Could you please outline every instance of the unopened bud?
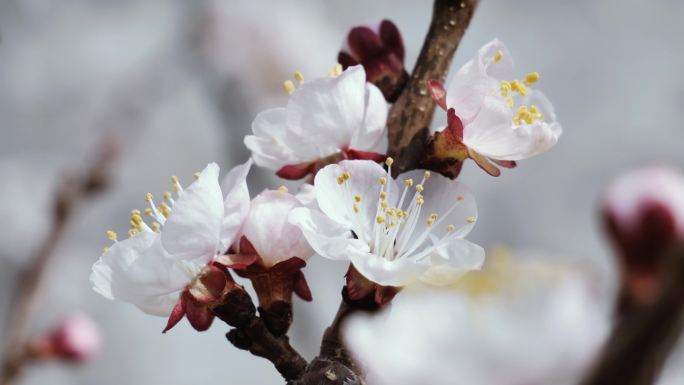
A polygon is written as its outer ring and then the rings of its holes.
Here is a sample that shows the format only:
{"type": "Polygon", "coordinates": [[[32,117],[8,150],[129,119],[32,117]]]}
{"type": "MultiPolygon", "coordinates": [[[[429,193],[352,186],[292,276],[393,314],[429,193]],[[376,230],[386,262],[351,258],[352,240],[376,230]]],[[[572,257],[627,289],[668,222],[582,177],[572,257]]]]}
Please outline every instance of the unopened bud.
{"type": "Polygon", "coordinates": [[[98,354],[101,348],[101,338],[99,329],[95,323],[87,317],[82,315],[72,315],[61,322],[51,333],[44,337],[38,339],[32,343],[31,350],[34,357],[39,358],[56,358],[76,362],[85,362],[91,359],[98,354]]]}

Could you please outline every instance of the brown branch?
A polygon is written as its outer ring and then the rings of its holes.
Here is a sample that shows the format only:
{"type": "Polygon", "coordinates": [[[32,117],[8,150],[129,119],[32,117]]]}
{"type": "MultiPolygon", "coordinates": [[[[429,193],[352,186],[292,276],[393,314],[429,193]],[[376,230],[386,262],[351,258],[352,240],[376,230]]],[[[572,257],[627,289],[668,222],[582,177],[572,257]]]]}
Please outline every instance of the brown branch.
{"type": "Polygon", "coordinates": [[[614,330],[595,369],[583,384],[588,385],[618,384],[625,385],[643,385],[654,384],[668,356],[684,328],[684,246],[668,255],[669,268],[661,297],[655,303],[633,310],[622,318],[614,330]]]}
{"type": "Polygon", "coordinates": [[[244,290],[235,290],[227,294],[222,304],[214,309],[214,314],[229,325],[235,327],[226,334],[227,339],[237,348],[248,351],[254,355],[267,359],[271,362],[286,381],[297,379],[303,375],[307,365],[307,361],[291,346],[287,335],[274,335],[267,327],[263,319],[257,316],[255,307],[251,297],[244,290]]]}
{"type": "Polygon", "coordinates": [[[28,329],[31,324],[33,310],[46,270],[55,248],[62,236],[67,223],[72,214],[83,197],[92,195],[104,189],[108,182],[108,170],[116,152],[114,146],[109,143],[103,143],[97,160],[86,174],[80,179],[67,179],[63,184],[57,194],[53,209],[53,223],[49,234],[33,259],[32,263],[22,275],[15,290],[15,300],[10,311],[11,318],[6,333],[8,337],[0,375],[0,385],[6,385],[12,382],[21,371],[28,359],[27,350],[28,329]]]}
{"type": "Polygon", "coordinates": [[[468,26],[478,4],[479,0],[435,0],[432,19],[426,38],[406,88],[391,108],[388,120],[389,140],[388,154],[396,159],[394,170],[395,174],[415,169],[424,155],[430,127],[433,117],[435,106],[427,87],[427,81],[433,79],[444,81],[453,56],[468,26]]]}

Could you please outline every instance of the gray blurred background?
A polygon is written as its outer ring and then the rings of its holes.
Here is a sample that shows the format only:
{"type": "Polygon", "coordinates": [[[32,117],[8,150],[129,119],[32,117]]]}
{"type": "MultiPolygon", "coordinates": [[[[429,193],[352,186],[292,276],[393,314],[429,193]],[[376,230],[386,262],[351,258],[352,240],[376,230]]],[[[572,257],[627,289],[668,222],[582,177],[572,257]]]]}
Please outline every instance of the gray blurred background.
{"type": "MultiPolygon", "coordinates": [[[[297,69],[310,78],[324,74],[335,62],[337,51],[350,25],[385,17],[394,21],[404,35],[409,69],[417,56],[431,15],[431,1],[265,1],[1,0],[0,5],[0,245],[0,322],[4,325],[16,277],[47,232],[53,192],[64,171],[84,169],[93,156],[92,149],[107,134],[122,143],[122,155],[116,164],[112,189],[81,206],[58,248],[41,298],[35,331],[45,330],[57,318],[77,309],[88,313],[102,325],[105,351],[86,367],[40,366],[23,376],[21,384],[193,384],[197,383],[274,384],[283,382],[268,362],[231,347],[222,336],[228,328],[218,321],[208,332],[197,334],[185,321],[167,335],[160,334],[166,320],[144,314],[128,304],[107,301],[91,290],[88,280],[91,265],[108,242],[104,232],[110,228],[124,233],[131,209],[143,206],[145,192],[160,194],[169,189],[169,177],[175,174],[186,182],[209,161],[217,161],[225,170],[249,156],[241,141],[258,111],[287,102],[280,85],[297,69]]],[[[596,284],[608,297],[614,288],[610,250],[602,236],[596,209],[603,186],[618,172],[643,163],[663,162],[684,168],[684,110],[684,52],[680,43],[684,32],[684,2],[672,0],[483,1],[453,62],[456,69],[494,36],[503,40],[512,52],[520,74],[538,70],[542,76],[539,86],[554,103],[565,133],[551,152],[524,162],[495,180],[468,163],[461,178],[475,190],[481,217],[471,239],[487,247],[503,243],[517,249],[534,249],[572,258],[596,273],[596,284]]],[[[296,303],[293,343],[308,357],[314,357],[322,331],[337,309],[345,265],[313,258],[306,271],[314,296],[313,304],[296,303]]],[[[269,171],[258,170],[250,176],[252,193],[282,184],[269,171]]],[[[684,384],[677,371],[684,358],[674,357],[662,383],[670,385],[684,384]]]]}

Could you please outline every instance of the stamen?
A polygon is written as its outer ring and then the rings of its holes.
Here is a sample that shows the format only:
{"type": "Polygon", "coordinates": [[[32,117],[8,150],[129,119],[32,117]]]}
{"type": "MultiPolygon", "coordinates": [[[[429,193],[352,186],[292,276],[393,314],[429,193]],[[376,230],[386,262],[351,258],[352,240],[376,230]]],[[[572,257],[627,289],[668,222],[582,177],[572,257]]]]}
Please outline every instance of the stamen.
{"type": "Polygon", "coordinates": [[[379,225],[380,224],[384,223],[386,219],[385,216],[380,215],[376,217],[376,221],[379,225]]]}
{"type": "Polygon", "coordinates": [[[200,172],[195,172],[193,175],[194,179],[197,180],[198,180],[201,174],[200,172]]]}
{"type": "Polygon", "coordinates": [[[160,224],[156,222],[153,222],[151,225],[152,230],[157,233],[159,233],[161,228],[160,224]]]}
{"type": "Polygon", "coordinates": [[[379,179],[379,183],[384,186],[386,184],[387,180],[387,178],[385,177],[380,177],[379,179]]]}
{"type": "Polygon", "coordinates": [[[282,193],[287,193],[289,191],[287,187],[283,185],[282,185],[276,190],[282,193]]]}
{"type": "Polygon", "coordinates": [[[286,80],[283,84],[283,88],[284,90],[288,95],[293,93],[295,91],[295,87],[294,83],[290,80],[286,80]]]}
{"type": "Polygon", "coordinates": [[[359,206],[356,204],[351,205],[353,206],[353,208],[354,212],[358,214],[359,212],[359,206]]]}
{"type": "Polygon", "coordinates": [[[457,195],[457,198],[456,196],[457,201],[462,201],[464,200],[464,196],[462,195],[457,195]]]}
{"type": "Polygon", "coordinates": [[[500,61],[503,57],[503,53],[500,49],[499,51],[498,49],[492,58],[492,62],[496,63],[500,61]]]}
{"type": "Polygon", "coordinates": [[[429,171],[424,171],[424,179],[426,180],[430,178],[431,176],[431,172],[429,171]]]}
{"type": "Polygon", "coordinates": [[[106,234],[107,234],[108,239],[112,241],[117,241],[117,233],[111,230],[108,230],[106,234]]]}
{"type": "Polygon", "coordinates": [[[110,247],[106,246],[104,247],[103,248],[103,252],[108,252],[110,249],[110,247]]]}
{"type": "Polygon", "coordinates": [[[526,74],[524,82],[525,85],[530,86],[537,82],[539,80],[540,76],[538,72],[532,72],[527,74],[526,74]]]}
{"type": "Polygon", "coordinates": [[[362,198],[361,195],[355,195],[354,199],[355,201],[356,202],[360,202],[362,198]]]}
{"type": "Polygon", "coordinates": [[[413,179],[409,178],[404,181],[405,186],[409,187],[413,186],[413,179]]]}
{"type": "Polygon", "coordinates": [[[301,72],[297,71],[294,73],[294,77],[300,84],[304,82],[304,77],[301,72]]]}
{"type": "Polygon", "coordinates": [[[150,218],[153,214],[153,212],[151,208],[146,208],[148,209],[145,209],[144,213],[146,216],[150,216],[150,218]]]}
{"type": "Polygon", "coordinates": [[[337,179],[338,184],[341,185],[344,183],[344,178],[341,176],[340,175],[337,179]]]}
{"type": "Polygon", "coordinates": [[[131,211],[131,215],[141,215],[141,214],[140,210],[135,209],[131,211]]]}
{"type": "Polygon", "coordinates": [[[512,89],[512,87],[511,83],[505,80],[502,80],[500,84],[500,89],[501,95],[505,97],[509,96],[510,93],[512,89]]]}
{"type": "Polygon", "coordinates": [[[387,193],[383,191],[380,194],[380,198],[381,200],[385,200],[387,197],[387,193]]]}
{"type": "Polygon", "coordinates": [[[471,224],[476,222],[477,220],[477,218],[475,217],[470,217],[466,219],[467,222],[471,224]]]}
{"type": "Polygon", "coordinates": [[[391,157],[387,157],[385,161],[385,163],[387,166],[391,166],[394,162],[394,159],[391,157]]]}
{"type": "Polygon", "coordinates": [[[420,193],[422,193],[424,190],[424,188],[422,184],[418,184],[417,186],[416,184],[416,191],[420,193]]]}
{"type": "Polygon", "coordinates": [[[138,233],[138,230],[134,229],[130,229],[128,232],[129,237],[131,237],[138,233]]]}
{"type": "Polygon", "coordinates": [[[342,175],[342,176],[345,181],[350,179],[350,173],[347,171],[345,171],[342,175]]]}
{"type": "Polygon", "coordinates": [[[447,231],[450,232],[454,231],[455,230],[455,226],[453,224],[449,224],[447,227],[447,231]]]}

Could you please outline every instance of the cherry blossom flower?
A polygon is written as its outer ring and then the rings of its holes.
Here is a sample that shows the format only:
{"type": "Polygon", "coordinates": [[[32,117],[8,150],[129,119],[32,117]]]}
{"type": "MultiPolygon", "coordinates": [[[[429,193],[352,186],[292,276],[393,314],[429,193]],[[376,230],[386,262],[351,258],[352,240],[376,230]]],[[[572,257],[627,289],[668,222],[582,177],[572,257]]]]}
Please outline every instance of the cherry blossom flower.
{"type": "Polygon", "coordinates": [[[391,177],[392,158],[387,158],[388,172],[375,162],[355,160],[327,166],[316,175],[314,186],[320,210],[309,208],[295,208],[290,215],[290,221],[300,227],[309,243],[320,256],[335,260],[350,260],[354,267],[362,276],[378,285],[400,287],[419,279],[436,284],[446,284],[467,271],[479,268],[484,260],[484,252],[481,247],[463,239],[473,227],[477,217],[477,211],[473,197],[468,188],[461,183],[439,175],[431,175],[429,171],[417,170],[400,175],[396,181],[391,177]]]}
{"type": "Polygon", "coordinates": [[[98,354],[101,349],[101,338],[98,326],[92,320],[86,316],[78,314],[74,314],[61,321],[59,325],[48,335],[31,342],[30,351],[33,357],[42,358],[58,358],[70,361],[81,362],[88,361],[98,354]]]}
{"type": "Polygon", "coordinates": [[[678,243],[684,242],[684,176],[680,173],[664,166],[649,166],[627,172],[615,180],[608,188],[603,199],[603,211],[606,228],[620,258],[625,283],[631,297],[639,302],[647,302],[657,297],[662,280],[663,264],[667,252],[678,243]]]}
{"type": "Polygon", "coordinates": [[[140,210],[132,210],[130,238],[118,242],[116,233],[109,231],[107,236],[115,242],[111,247],[107,247],[98,261],[94,264],[91,279],[95,291],[109,299],[117,299],[134,305],[149,314],[170,317],[165,331],[172,327],[186,315],[192,326],[198,330],[205,330],[210,326],[213,316],[210,307],[229,290],[240,289],[233,281],[225,267],[216,263],[216,259],[225,253],[235,240],[249,209],[249,195],[245,179],[253,161],[249,161],[232,169],[223,180],[222,187],[218,183],[219,167],[213,162],[201,172],[196,175],[196,180],[184,190],[176,177],[172,178],[175,199],[170,192],[164,195],[164,201],[156,207],[150,194],[145,198],[151,206],[144,212],[155,221],[148,225],[142,218],[140,210]]]}
{"type": "Polygon", "coordinates": [[[345,69],[351,66],[362,64],[367,74],[367,80],[380,88],[388,101],[392,102],[396,100],[406,83],[409,76],[404,67],[404,61],[405,51],[402,37],[396,26],[390,20],[383,20],[353,27],[348,34],[338,55],[338,61],[345,69]]]}
{"type": "Polygon", "coordinates": [[[448,112],[448,125],[439,129],[435,135],[437,157],[450,157],[461,161],[468,157],[473,159],[482,169],[497,177],[501,171],[495,166],[514,167],[517,161],[543,153],[555,145],[562,132],[551,103],[543,93],[532,87],[539,80],[539,74],[535,72],[527,73],[523,80],[515,79],[512,57],[506,47],[496,38],[479,49],[477,55],[460,68],[452,78],[446,89],[437,81],[429,81],[429,88],[438,105],[448,112]]]}
{"type": "Polygon", "coordinates": [[[237,274],[250,279],[259,299],[260,314],[273,334],[281,335],[286,332],[291,320],[291,304],[293,292],[304,300],[311,301],[312,295],[301,269],[305,266],[307,261],[314,253],[299,228],[288,222],[288,216],[293,209],[310,205],[310,193],[307,188],[296,195],[290,194],[284,186],[277,190],[266,190],[251,200],[249,212],[243,224],[238,241],[225,256],[218,258],[229,267],[235,264],[246,266],[235,270],[237,274]]]}
{"type": "Polygon", "coordinates": [[[358,316],[349,320],[342,331],[353,356],[368,368],[369,383],[380,385],[416,385],[421,384],[448,385],[533,385],[577,383],[595,356],[607,333],[609,307],[599,300],[577,271],[547,263],[514,261],[503,272],[489,273],[490,258],[482,271],[467,274],[458,286],[445,289],[407,288],[394,299],[392,307],[374,317],[358,316]]]}
{"type": "Polygon", "coordinates": [[[300,179],[309,174],[314,174],[325,165],[344,159],[364,159],[383,160],[384,156],[371,151],[383,136],[388,110],[387,104],[378,88],[366,82],[366,76],[362,66],[354,66],[340,73],[341,66],[329,76],[304,82],[301,74],[296,72],[295,77],[302,82],[297,89],[291,81],[285,82],[285,88],[291,95],[286,107],[269,109],[258,114],[252,124],[253,135],[245,136],[244,143],[251,151],[255,162],[260,166],[276,170],[280,177],[288,179],[300,179]]]}

